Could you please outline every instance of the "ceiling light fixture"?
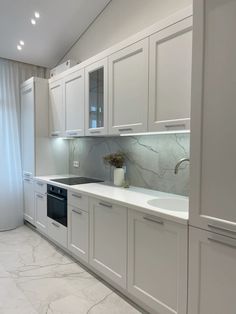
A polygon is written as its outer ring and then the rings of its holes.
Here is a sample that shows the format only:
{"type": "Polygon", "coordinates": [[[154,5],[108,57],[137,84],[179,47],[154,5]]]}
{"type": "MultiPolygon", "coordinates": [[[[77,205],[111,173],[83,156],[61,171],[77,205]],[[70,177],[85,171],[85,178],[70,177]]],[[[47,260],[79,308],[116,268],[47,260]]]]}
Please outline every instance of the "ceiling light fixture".
{"type": "Polygon", "coordinates": [[[31,24],[34,25],[36,24],[36,20],[32,18],[31,20],[31,24]]]}
{"type": "Polygon", "coordinates": [[[39,19],[40,17],[39,11],[38,13],[37,10],[34,14],[35,18],[39,19]]]}
{"type": "Polygon", "coordinates": [[[22,47],[19,45],[17,45],[17,49],[20,50],[22,50],[22,47]]]}
{"type": "Polygon", "coordinates": [[[21,40],[19,42],[21,46],[24,46],[24,42],[25,41],[21,40]]]}

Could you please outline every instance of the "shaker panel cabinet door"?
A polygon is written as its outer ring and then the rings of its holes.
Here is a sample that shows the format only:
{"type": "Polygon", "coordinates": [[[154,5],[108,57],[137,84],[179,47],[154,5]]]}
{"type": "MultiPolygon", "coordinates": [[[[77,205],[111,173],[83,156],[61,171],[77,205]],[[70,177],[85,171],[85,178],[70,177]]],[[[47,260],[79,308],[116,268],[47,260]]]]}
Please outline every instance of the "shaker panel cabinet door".
{"type": "Polygon", "coordinates": [[[188,310],[188,314],[235,314],[236,304],[235,292],[236,290],[236,239],[234,239],[192,227],[190,227],[189,254],[189,277],[188,310]]]}
{"type": "Polygon", "coordinates": [[[23,180],[23,184],[24,208],[24,219],[31,223],[31,224],[35,225],[35,211],[34,192],[34,181],[28,178],[24,178],[23,180]]]}
{"type": "Polygon", "coordinates": [[[113,54],[109,58],[109,134],[119,134],[126,133],[143,132],[147,131],[148,109],[148,38],[143,40],[113,54]]]}
{"type": "Polygon", "coordinates": [[[128,217],[128,224],[129,228],[128,235],[128,291],[134,296],[147,305],[150,309],[150,313],[161,314],[186,314],[187,306],[187,226],[176,223],[165,221],[157,217],[129,210],[128,217]]]}
{"type": "Polygon", "coordinates": [[[50,84],[49,85],[49,113],[50,135],[53,136],[62,136],[65,131],[65,106],[63,98],[63,80],[59,80],[50,84]]]}
{"type": "Polygon", "coordinates": [[[78,257],[87,262],[88,262],[88,228],[89,221],[88,220],[88,213],[76,207],[70,206],[68,208],[69,219],[68,234],[68,249],[74,254],[78,257]]]}
{"type": "Polygon", "coordinates": [[[66,134],[70,136],[80,136],[84,135],[84,105],[85,107],[84,100],[84,71],[83,69],[71,74],[66,77],[64,81],[64,90],[65,94],[64,95],[66,111],[66,134]]]}
{"type": "Polygon", "coordinates": [[[46,194],[37,193],[36,191],[35,196],[35,207],[36,225],[37,229],[38,229],[45,234],[47,234],[47,198],[46,194]]]}
{"type": "Polygon", "coordinates": [[[95,199],[90,199],[90,258],[89,262],[94,268],[109,278],[122,287],[126,289],[126,274],[127,252],[127,208],[112,204],[95,199]]]}
{"type": "Polygon", "coordinates": [[[192,18],[190,17],[154,34],[150,38],[150,62],[149,69],[150,73],[149,86],[149,131],[161,131],[188,130],[190,126],[191,89],[192,49],[192,18]]]}
{"type": "Polygon", "coordinates": [[[191,174],[190,197],[190,224],[208,230],[230,236],[236,237],[236,164],[236,146],[234,142],[236,131],[235,119],[236,115],[236,64],[235,60],[236,50],[235,30],[236,26],[236,1],[218,0],[195,0],[194,5],[193,48],[193,78],[191,132],[191,174]]]}
{"type": "Polygon", "coordinates": [[[85,68],[85,134],[91,136],[107,135],[108,133],[107,123],[108,115],[108,85],[108,73],[107,58],[103,59],[90,65],[85,68]]]}

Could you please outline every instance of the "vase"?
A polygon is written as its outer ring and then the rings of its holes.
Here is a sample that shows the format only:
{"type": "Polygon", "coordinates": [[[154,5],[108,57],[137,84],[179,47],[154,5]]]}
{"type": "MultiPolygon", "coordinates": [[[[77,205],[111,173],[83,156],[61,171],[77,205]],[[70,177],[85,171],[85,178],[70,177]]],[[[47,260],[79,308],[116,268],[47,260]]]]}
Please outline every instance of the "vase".
{"type": "Polygon", "coordinates": [[[124,169],[122,168],[115,168],[114,171],[114,185],[117,186],[122,186],[124,181],[124,169]]]}

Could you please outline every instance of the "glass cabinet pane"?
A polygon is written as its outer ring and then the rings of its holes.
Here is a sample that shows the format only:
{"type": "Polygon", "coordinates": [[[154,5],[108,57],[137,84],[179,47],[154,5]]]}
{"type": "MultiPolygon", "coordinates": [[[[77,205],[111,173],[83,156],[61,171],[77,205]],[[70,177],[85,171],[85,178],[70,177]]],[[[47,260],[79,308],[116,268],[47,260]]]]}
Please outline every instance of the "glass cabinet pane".
{"type": "Polygon", "coordinates": [[[101,68],[89,73],[89,128],[99,128],[104,126],[104,69],[103,67],[101,68]]]}

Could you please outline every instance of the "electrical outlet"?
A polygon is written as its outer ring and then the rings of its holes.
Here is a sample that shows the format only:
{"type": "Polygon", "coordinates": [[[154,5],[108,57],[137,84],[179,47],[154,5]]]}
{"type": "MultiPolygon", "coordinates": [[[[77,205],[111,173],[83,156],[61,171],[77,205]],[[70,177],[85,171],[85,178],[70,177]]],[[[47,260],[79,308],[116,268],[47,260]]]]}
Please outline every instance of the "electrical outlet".
{"type": "Polygon", "coordinates": [[[79,168],[79,164],[80,166],[79,161],[73,161],[73,165],[75,168],[79,168]]]}

